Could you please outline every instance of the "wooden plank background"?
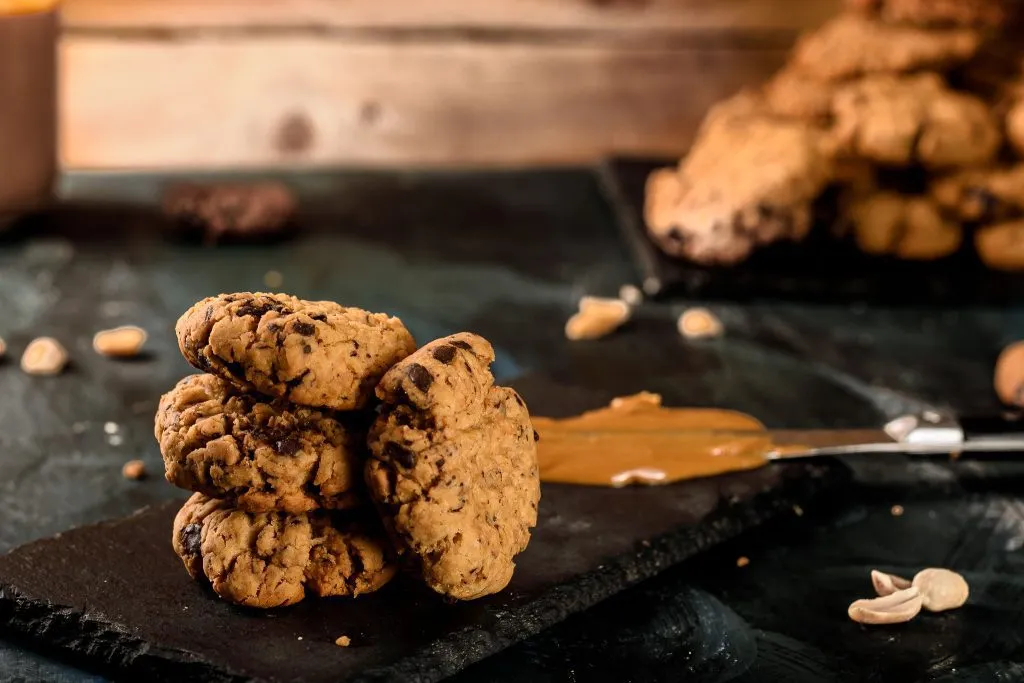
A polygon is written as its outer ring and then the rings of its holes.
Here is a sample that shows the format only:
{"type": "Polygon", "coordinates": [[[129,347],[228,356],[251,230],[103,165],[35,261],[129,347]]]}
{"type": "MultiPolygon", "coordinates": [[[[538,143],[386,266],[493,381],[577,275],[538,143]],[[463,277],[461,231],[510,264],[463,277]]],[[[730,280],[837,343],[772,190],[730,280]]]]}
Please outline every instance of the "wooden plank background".
{"type": "Polygon", "coordinates": [[[65,0],[62,46],[62,161],[70,168],[115,168],[262,166],[285,164],[523,165],[589,162],[607,153],[677,154],[685,148],[707,105],[745,85],[763,79],[781,64],[796,33],[834,13],[838,0],[264,0],[65,0]]]}

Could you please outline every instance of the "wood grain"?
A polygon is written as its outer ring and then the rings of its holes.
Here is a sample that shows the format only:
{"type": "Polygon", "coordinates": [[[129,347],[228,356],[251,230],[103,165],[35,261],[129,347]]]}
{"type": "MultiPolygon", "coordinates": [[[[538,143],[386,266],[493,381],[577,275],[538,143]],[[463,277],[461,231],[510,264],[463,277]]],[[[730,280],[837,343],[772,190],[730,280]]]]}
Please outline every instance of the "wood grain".
{"type": "Polygon", "coordinates": [[[588,30],[593,29],[622,31],[636,29],[675,30],[701,30],[705,29],[756,30],[799,29],[818,24],[837,10],[840,0],[336,0],[125,0],[64,0],[65,24],[72,29],[151,29],[247,27],[338,27],[487,27],[588,30]]]}
{"type": "Polygon", "coordinates": [[[600,46],[451,43],[350,44],[327,36],[231,37],[170,41],[136,40],[71,35],[62,44],[62,158],[69,167],[197,167],[320,164],[515,165],[590,162],[606,153],[677,154],[687,147],[693,131],[709,104],[745,85],[766,77],[783,62],[784,49],[717,46],[642,49],[600,46]]]}

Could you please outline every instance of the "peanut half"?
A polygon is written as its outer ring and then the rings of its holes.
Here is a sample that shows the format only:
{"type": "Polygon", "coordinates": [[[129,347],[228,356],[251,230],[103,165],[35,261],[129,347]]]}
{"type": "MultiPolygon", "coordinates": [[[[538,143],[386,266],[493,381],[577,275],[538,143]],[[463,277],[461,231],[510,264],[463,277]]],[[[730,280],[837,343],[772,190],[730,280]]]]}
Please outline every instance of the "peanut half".
{"type": "Polygon", "coordinates": [[[899,590],[889,595],[875,598],[858,600],[851,604],[848,610],[849,617],[856,622],[863,624],[876,625],[902,623],[909,621],[920,612],[922,605],[922,598],[917,587],[911,586],[910,588],[899,590]]]}
{"type": "Polygon", "coordinates": [[[124,326],[116,328],[97,332],[93,339],[93,347],[96,352],[106,357],[123,358],[137,356],[146,341],[148,336],[145,330],[135,326],[124,326]]]}
{"type": "Polygon", "coordinates": [[[43,337],[33,340],[26,348],[21,359],[21,368],[25,373],[35,375],[50,376],[59,374],[65,368],[68,358],[67,353],[63,346],[55,339],[48,337],[43,337]]]}
{"type": "Polygon", "coordinates": [[[579,311],[568,320],[565,327],[565,334],[566,338],[573,341],[598,339],[611,333],[627,321],[630,316],[630,306],[620,299],[601,298],[588,296],[581,299],[579,303],[579,311]]]}
{"type": "Polygon", "coordinates": [[[871,577],[872,583],[878,596],[883,597],[890,595],[900,590],[910,588],[912,584],[910,580],[894,575],[887,574],[876,570],[871,570],[871,577]]]}
{"type": "Polygon", "coordinates": [[[965,579],[959,574],[948,569],[934,568],[927,568],[918,573],[913,580],[913,586],[918,589],[922,597],[924,609],[933,612],[939,612],[960,607],[966,602],[969,596],[969,587],[965,579]]]}

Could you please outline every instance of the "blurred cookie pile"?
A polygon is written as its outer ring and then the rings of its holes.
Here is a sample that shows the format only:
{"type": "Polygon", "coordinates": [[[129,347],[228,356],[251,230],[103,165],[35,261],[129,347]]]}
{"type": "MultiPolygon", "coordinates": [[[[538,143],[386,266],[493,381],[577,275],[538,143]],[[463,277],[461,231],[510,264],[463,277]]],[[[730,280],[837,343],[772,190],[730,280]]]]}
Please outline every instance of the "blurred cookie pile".
{"type": "Polygon", "coordinates": [[[200,301],[179,319],[176,329],[180,349],[188,362],[205,373],[184,378],[161,399],[154,426],[169,483],[195,492],[176,516],[171,543],[192,578],[206,580],[220,597],[237,604],[265,608],[294,604],[307,596],[355,596],[377,590],[404,564],[437,592],[454,599],[472,599],[502,590],[512,577],[514,556],[525,549],[536,521],[539,490],[535,436],[525,404],[514,390],[495,386],[489,367],[495,358],[490,343],[475,334],[459,333],[419,348],[399,319],[333,303],[305,301],[284,294],[225,294],[200,301]]]}
{"type": "Polygon", "coordinates": [[[1024,270],[1024,57],[1019,26],[1010,24],[1018,4],[1009,0],[846,0],[843,13],[799,39],[784,68],[765,84],[738,94],[710,109],[689,153],[674,167],[655,171],[648,179],[644,212],[649,234],[665,253],[704,264],[739,264],[763,244],[806,239],[815,223],[830,222],[835,238],[849,240],[865,253],[917,260],[936,260],[973,245],[982,261],[994,269],[1024,270]]]}

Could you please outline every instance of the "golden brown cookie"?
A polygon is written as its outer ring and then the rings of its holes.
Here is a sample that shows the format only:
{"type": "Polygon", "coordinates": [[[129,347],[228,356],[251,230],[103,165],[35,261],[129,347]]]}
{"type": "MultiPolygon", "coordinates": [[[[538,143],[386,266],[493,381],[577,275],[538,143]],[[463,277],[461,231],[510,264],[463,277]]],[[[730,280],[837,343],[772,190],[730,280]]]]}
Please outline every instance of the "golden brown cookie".
{"type": "Polygon", "coordinates": [[[963,221],[986,224],[1003,222],[1024,216],[1024,163],[1011,167],[964,171],[934,180],[930,190],[931,194],[946,213],[963,221]]]}
{"type": "Polygon", "coordinates": [[[305,301],[285,294],[237,293],[223,294],[198,302],[177,320],[176,331],[180,348],[187,361],[200,370],[217,375],[246,391],[256,391],[272,397],[281,397],[300,405],[338,410],[350,410],[364,407],[371,401],[376,384],[388,369],[415,349],[415,342],[399,319],[325,301],[305,301]]]}
{"type": "Polygon", "coordinates": [[[958,168],[983,165],[994,158],[1001,144],[1001,135],[987,105],[976,97],[951,90],[933,73],[903,77],[886,75],[869,77],[838,87],[833,100],[834,125],[832,133],[835,146],[840,154],[868,159],[884,165],[901,166],[919,164],[929,169],[958,168]]]}
{"type": "Polygon", "coordinates": [[[820,134],[798,121],[786,121],[749,107],[745,94],[738,105],[730,100],[711,111],[689,153],[676,168],[656,171],[648,179],[645,197],[645,218],[650,236],[666,254],[708,264],[734,264],[746,259],[757,246],[781,240],[801,240],[811,227],[811,205],[829,181],[832,167],[820,134]]]}
{"type": "Polygon", "coordinates": [[[513,557],[525,549],[536,521],[540,491],[534,431],[525,404],[514,390],[493,386],[490,372],[481,372],[494,357],[488,341],[467,332],[431,342],[389,370],[377,392],[386,405],[370,432],[371,457],[366,466],[367,485],[399,552],[435,592],[465,601],[501,591],[509,583],[514,570],[513,557]]]}
{"type": "Polygon", "coordinates": [[[346,513],[319,512],[293,515],[281,512],[250,513],[233,508],[229,503],[196,493],[185,504],[175,518],[172,539],[173,546],[192,578],[205,577],[219,596],[229,602],[250,607],[269,608],[289,605],[301,601],[308,592],[321,596],[356,596],[377,590],[393,577],[395,570],[385,536],[372,520],[346,513]]]}
{"type": "Polygon", "coordinates": [[[790,63],[793,68],[820,80],[842,80],[869,74],[906,72],[929,69],[942,70],[967,61],[977,52],[981,44],[981,33],[965,28],[937,29],[885,23],[868,18],[856,13],[848,13],[836,17],[817,29],[803,36],[796,45],[790,63]]]}
{"type": "Polygon", "coordinates": [[[847,218],[850,222],[855,242],[863,252],[874,255],[890,255],[909,260],[932,260],[945,257],[957,251],[962,243],[963,235],[961,226],[944,218],[933,201],[926,197],[908,196],[890,192],[879,192],[855,202],[849,209],[847,218]]]}
{"type": "Polygon", "coordinates": [[[852,9],[889,22],[937,26],[950,25],[999,27],[1006,18],[1006,9],[1004,0],[846,0],[847,6],[852,9]]]}
{"type": "Polygon", "coordinates": [[[1024,220],[1016,220],[992,225],[976,230],[974,237],[975,247],[982,262],[992,269],[1004,271],[1017,271],[1024,270],[1024,220]]]}
{"type": "Polygon", "coordinates": [[[295,513],[320,508],[346,508],[361,502],[361,472],[365,456],[365,434],[369,421],[350,416],[345,422],[331,414],[242,392],[224,380],[211,375],[193,375],[182,380],[160,400],[154,430],[164,461],[167,481],[182,488],[232,500],[241,509],[257,512],[275,510],[295,513]]]}

